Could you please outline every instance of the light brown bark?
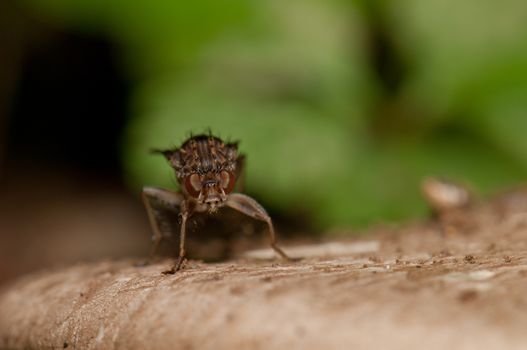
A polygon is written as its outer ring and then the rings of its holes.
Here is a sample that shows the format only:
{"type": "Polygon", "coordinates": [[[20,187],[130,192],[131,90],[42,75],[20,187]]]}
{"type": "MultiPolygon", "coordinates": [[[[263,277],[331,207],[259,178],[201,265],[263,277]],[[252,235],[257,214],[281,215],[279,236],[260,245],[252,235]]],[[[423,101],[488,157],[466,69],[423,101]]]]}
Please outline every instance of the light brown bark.
{"type": "Polygon", "coordinates": [[[458,349],[526,349],[527,342],[527,214],[516,213],[507,217],[474,218],[479,225],[469,233],[449,230],[446,235],[433,226],[422,225],[375,235],[368,241],[345,242],[305,247],[284,247],[290,255],[308,257],[301,261],[286,263],[276,260],[264,260],[266,253],[252,253],[251,258],[218,264],[188,262],[185,269],[173,275],[160,274],[171,264],[169,260],[144,267],[135,267],[132,260],[89,263],[27,275],[4,287],[0,295],[0,348],[147,349],[458,349]]]}

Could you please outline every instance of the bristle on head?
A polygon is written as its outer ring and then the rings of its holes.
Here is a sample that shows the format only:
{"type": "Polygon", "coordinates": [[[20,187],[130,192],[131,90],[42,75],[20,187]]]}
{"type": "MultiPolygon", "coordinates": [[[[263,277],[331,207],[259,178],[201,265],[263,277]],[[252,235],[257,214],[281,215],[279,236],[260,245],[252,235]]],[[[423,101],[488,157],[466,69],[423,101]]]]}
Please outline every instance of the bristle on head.
{"type": "Polygon", "coordinates": [[[162,154],[165,158],[169,160],[174,153],[178,151],[176,150],[167,150],[155,149],[151,149],[150,152],[150,154],[162,154]]]}

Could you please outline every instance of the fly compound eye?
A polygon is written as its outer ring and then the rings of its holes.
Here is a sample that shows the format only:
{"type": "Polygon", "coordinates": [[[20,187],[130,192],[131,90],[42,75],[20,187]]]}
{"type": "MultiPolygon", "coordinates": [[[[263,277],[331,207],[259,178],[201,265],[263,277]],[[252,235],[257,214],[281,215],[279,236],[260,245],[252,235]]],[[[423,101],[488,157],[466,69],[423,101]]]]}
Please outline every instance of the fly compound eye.
{"type": "Polygon", "coordinates": [[[190,195],[196,199],[199,195],[201,191],[202,185],[200,177],[198,174],[192,174],[185,179],[185,188],[190,195]]]}
{"type": "Polygon", "coordinates": [[[233,189],[235,184],[235,178],[232,172],[222,171],[220,174],[220,180],[221,180],[220,184],[223,189],[227,194],[231,192],[232,192],[233,189]]]}

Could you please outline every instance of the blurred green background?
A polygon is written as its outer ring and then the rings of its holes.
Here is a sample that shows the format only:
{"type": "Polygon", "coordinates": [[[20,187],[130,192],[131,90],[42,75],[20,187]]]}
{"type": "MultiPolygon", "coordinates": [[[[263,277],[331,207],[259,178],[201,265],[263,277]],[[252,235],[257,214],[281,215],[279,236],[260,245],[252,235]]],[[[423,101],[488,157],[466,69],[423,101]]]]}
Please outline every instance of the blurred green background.
{"type": "Polygon", "coordinates": [[[275,212],[291,215],[304,214],[315,228],[358,227],[378,222],[392,222],[425,214],[426,209],[418,189],[424,176],[439,175],[468,182],[484,193],[525,180],[527,170],[527,2],[519,0],[494,1],[488,0],[411,0],[389,1],[300,0],[282,1],[219,0],[181,1],[24,0],[16,4],[34,18],[65,30],[103,37],[115,44],[117,64],[129,83],[128,117],[118,145],[125,181],[133,192],[145,184],[176,188],[173,176],[164,159],[147,154],[149,149],[178,146],[191,132],[198,133],[210,128],[221,137],[239,139],[242,152],[248,154],[247,190],[275,212]]]}

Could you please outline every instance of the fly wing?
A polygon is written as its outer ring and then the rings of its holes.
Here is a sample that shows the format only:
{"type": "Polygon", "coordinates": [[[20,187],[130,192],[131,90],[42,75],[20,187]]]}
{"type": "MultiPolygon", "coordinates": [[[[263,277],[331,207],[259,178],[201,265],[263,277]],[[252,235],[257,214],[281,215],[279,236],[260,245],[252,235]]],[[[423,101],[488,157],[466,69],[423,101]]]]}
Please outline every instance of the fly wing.
{"type": "Polygon", "coordinates": [[[235,173],[236,179],[236,191],[239,192],[243,193],[245,189],[245,174],[246,156],[244,155],[239,155],[236,161],[236,175],[235,173]]]}
{"type": "Polygon", "coordinates": [[[143,190],[143,198],[153,231],[155,239],[162,237],[171,237],[173,233],[178,232],[180,224],[179,216],[181,203],[185,200],[182,194],[152,187],[145,187],[143,190]]]}

